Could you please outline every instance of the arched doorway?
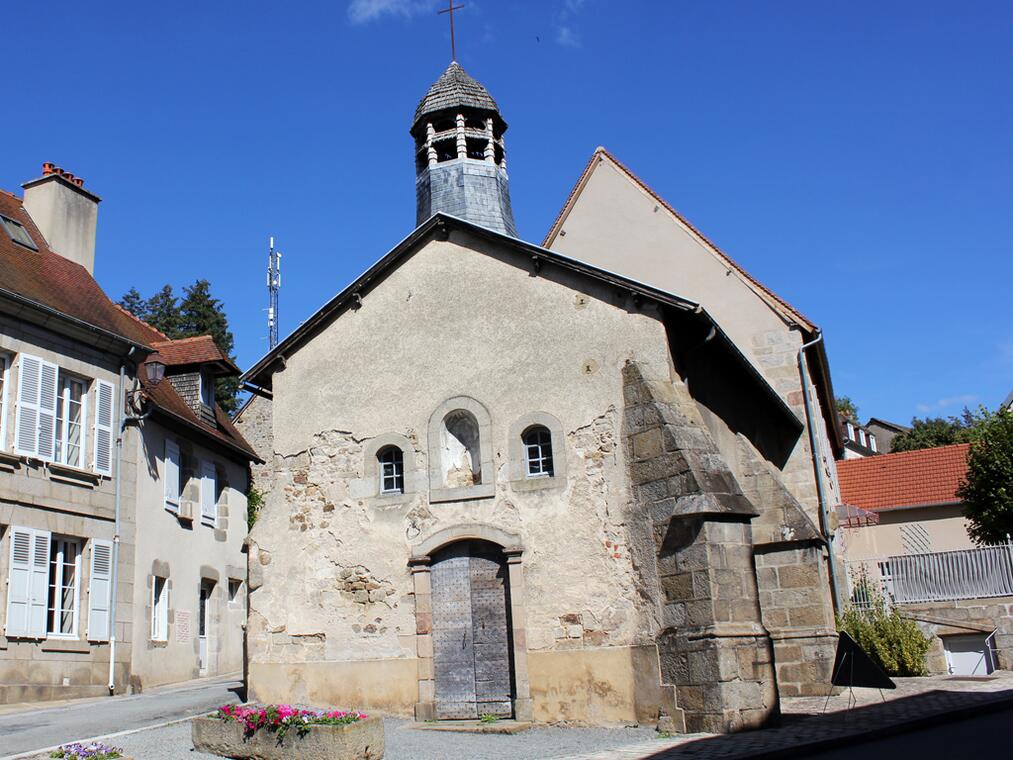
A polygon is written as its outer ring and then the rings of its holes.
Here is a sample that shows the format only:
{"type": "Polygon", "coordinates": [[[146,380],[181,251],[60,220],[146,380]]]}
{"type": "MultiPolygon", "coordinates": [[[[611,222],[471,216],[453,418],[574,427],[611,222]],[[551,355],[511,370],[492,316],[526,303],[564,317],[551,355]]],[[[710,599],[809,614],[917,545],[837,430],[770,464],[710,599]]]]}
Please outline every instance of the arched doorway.
{"type": "Polygon", "coordinates": [[[435,714],[438,719],[475,719],[487,714],[502,717],[510,717],[515,696],[512,653],[509,575],[507,559],[502,547],[487,541],[469,539],[450,544],[432,555],[431,568],[432,604],[432,628],[435,714]]]}

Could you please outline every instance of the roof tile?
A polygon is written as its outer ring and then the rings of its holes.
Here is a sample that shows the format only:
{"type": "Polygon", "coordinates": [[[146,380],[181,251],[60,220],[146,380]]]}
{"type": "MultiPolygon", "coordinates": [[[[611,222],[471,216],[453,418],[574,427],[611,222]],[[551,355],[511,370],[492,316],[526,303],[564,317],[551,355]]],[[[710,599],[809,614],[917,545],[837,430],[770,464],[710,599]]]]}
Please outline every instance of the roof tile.
{"type": "Polygon", "coordinates": [[[916,506],[959,503],[956,491],[967,470],[968,443],[840,461],[837,466],[843,501],[847,504],[874,511],[916,506]]]}

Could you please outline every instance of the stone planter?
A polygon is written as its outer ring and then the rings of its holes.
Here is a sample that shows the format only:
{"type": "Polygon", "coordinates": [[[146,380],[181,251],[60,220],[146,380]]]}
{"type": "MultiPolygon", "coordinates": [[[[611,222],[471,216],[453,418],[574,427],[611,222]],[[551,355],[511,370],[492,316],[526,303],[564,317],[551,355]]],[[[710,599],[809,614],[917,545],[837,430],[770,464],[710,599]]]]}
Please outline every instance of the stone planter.
{"type": "Polygon", "coordinates": [[[203,717],[192,720],[192,739],[195,750],[225,757],[255,760],[380,760],[384,754],[384,731],[381,717],[369,717],[350,724],[338,725],[309,725],[309,732],[302,736],[294,729],[290,729],[280,741],[274,732],[262,729],[249,736],[245,735],[243,725],[237,721],[227,721],[215,718],[203,717]]]}

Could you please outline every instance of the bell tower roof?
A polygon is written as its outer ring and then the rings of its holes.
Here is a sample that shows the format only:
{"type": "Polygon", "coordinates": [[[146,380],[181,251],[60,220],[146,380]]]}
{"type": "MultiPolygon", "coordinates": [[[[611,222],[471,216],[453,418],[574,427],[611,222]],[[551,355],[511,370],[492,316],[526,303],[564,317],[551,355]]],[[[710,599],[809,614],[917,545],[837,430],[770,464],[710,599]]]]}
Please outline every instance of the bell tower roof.
{"type": "Polygon", "coordinates": [[[497,123],[498,131],[505,131],[506,125],[499,113],[499,109],[495,101],[484,86],[467,73],[456,61],[452,61],[443,73],[432,85],[417,106],[413,121],[413,134],[425,117],[447,112],[457,112],[462,109],[472,109],[491,112],[497,123]]]}

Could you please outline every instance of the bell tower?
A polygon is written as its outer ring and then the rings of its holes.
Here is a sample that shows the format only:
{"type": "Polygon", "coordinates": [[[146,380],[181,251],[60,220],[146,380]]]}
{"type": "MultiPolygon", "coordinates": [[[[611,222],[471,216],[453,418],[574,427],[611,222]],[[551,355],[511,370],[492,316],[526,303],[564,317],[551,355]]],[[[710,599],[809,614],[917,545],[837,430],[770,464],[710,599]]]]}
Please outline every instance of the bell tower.
{"type": "Polygon", "coordinates": [[[423,223],[435,213],[442,212],[515,237],[517,233],[511,206],[503,136],[507,128],[496,103],[484,87],[464,71],[456,61],[452,61],[422,99],[416,110],[411,131],[415,146],[417,224],[423,223]]]}

